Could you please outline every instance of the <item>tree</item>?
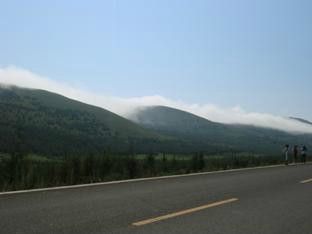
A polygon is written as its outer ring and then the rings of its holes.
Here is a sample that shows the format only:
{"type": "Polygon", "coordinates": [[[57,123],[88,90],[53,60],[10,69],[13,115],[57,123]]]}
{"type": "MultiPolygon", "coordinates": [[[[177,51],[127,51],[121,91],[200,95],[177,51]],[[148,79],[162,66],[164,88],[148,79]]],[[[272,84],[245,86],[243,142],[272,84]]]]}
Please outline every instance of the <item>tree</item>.
{"type": "Polygon", "coordinates": [[[136,177],[138,173],[138,169],[137,160],[136,160],[134,155],[131,155],[127,157],[126,162],[126,167],[129,178],[134,178],[136,177]]]}
{"type": "Polygon", "coordinates": [[[151,153],[149,153],[146,158],[145,163],[145,167],[148,172],[148,175],[154,175],[155,173],[155,158],[153,154],[151,153]]]}

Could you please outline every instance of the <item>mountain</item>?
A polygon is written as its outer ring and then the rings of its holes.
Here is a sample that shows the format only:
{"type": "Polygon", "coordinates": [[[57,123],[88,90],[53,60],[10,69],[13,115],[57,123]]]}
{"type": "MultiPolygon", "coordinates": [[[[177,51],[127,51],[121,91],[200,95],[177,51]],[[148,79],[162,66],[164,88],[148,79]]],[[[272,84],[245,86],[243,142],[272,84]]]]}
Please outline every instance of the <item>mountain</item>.
{"type": "Polygon", "coordinates": [[[184,111],[162,106],[150,107],[138,110],[129,120],[119,116],[107,110],[73,100],[60,95],[42,90],[27,89],[15,87],[4,88],[0,86],[0,153],[11,153],[15,152],[32,153],[49,156],[84,155],[97,154],[142,153],[159,152],[184,154],[202,151],[211,154],[229,152],[254,152],[258,154],[279,154],[284,144],[305,144],[312,149],[312,135],[294,135],[276,130],[243,125],[230,125],[213,122],[184,111]]]}
{"type": "Polygon", "coordinates": [[[235,125],[216,123],[187,112],[163,106],[156,106],[138,109],[130,118],[133,121],[141,126],[152,130],[158,133],[181,139],[187,142],[194,149],[213,152],[228,151],[240,151],[264,153],[280,153],[284,144],[312,144],[312,135],[295,135],[277,130],[245,125],[235,125]]]}
{"type": "Polygon", "coordinates": [[[289,117],[289,119],[295,120],[299,122],[307,124],[312,125],[312,122],[309,121],[301,118],[293,117],[289,117]]]}
{"type": "Polygon", "coordinates": [[[56,155],[101,153],[109,151],[114,152],[127,152],[134,149],[140,152],[148,152],[155,148],[163,149],[163,147],[174,145],[174,141],[167,137],[158,134],[137,125],[130,121],[104,109],[72,100],[63,96],[46,91],[20,88],[16,87],[4,88],[0,86],[0,152],[13,152],[20,151],[48,155],[56,155]]]}

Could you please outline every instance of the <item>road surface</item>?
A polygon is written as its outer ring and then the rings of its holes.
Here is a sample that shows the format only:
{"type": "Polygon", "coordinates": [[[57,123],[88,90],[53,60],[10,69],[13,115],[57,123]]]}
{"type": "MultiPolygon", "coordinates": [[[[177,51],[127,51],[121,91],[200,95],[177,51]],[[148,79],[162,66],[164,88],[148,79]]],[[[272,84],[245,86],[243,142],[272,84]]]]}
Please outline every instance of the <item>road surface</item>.
{"type": "Polygon", "coordinates": [[[184,234],[182,233],[245,234],[312,234],[312,165],[297,165],[251,170],[230,172],[174,178],[77,188],[16,194],[0,194],[0,233],[6,234],[15,233],[73,233],[77,234],[98,233],[155,233],[159,234],[174,233],[184,234]]]}

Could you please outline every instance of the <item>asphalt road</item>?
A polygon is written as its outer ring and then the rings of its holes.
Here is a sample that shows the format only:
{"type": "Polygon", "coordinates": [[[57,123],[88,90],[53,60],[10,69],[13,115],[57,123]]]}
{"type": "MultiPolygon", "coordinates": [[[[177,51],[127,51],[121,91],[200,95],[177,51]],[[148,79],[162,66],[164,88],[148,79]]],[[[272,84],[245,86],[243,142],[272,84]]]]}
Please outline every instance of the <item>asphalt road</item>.
{"type": "Polygon", "coordinates": [[[37,192],[21,194],[0,195],[0,234],[17,233],[73,233],[77,234],[98,233],[155,233],[159,234],[174,233],[181,233],[245,234],[312,234],[312,179],[312,165],[298,165],[293,166],[251,170],[166,179],[89,187],[61,190],[37,192]],[[300,183],[307,179],[306,183],[300,183]]]}

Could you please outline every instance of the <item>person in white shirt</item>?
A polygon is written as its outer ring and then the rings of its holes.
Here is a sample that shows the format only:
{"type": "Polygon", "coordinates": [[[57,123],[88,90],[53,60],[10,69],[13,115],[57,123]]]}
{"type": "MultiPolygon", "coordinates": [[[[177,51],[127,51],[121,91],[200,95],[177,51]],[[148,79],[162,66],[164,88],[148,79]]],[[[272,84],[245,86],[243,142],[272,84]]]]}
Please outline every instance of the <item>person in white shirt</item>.
{"type": "Polygon", "coordinates": [[[285,159],[285,165],[288,165],[288,158],[289,150],[289,146],[290,145],[286,144],[284,149],[285,159]]]}

